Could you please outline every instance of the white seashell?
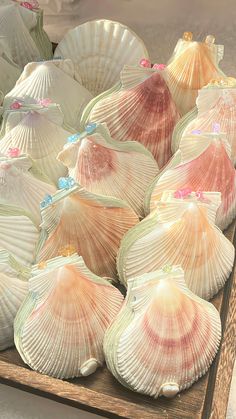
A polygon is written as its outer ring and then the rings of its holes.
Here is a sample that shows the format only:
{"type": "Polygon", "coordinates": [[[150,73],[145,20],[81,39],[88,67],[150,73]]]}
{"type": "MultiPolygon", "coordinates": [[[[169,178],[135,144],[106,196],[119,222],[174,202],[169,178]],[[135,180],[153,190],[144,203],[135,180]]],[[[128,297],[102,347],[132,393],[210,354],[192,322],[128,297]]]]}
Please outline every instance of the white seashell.
{"type": "MultiPolygon", "coordinates": [[[[70,134],[70,132],[55,124],[45,117],[43,113],[39,113],[35,111],[30,111],[25,114],[18,116],[22,119],[14,128],[7,132],[0,142],[0,151],[5,154],[10,148],[15,147],[19,148],[21,152],[29,154],[36,162],[40,170],[54,182],[57,183],[58,177],[66,175],[67,171],[64,165],[56,160],[57,155],[65,143],[67,138],[70,134]]],[[[11,119],[11,113],[9,124],[14,124],[18,118],[16,112],[11,119]]]]}
{"type": "Polygon", "coordinates": [[[107,95],[101,96],[100,100],[92,101],[94,106],[90,104],[86,107],[90,110],[90,114],[85,108],[84,114],[88,115],[89,121],[97,121],[106,123],[113,138],[120,141],[132,140],[140,142],[143,145],[152,153],[160,168],[167,163],[171,156],[171,138],[174,127],[179,118],[179,114],[172,98],[168,87],[165,80],[165,70],[157,70],[148,68],[125,66],[121,73],[121,87],[119,90],[107,95]]]}
{"type": "Polygon", "coordinates": [[[36,225],[39,225],[41,221],[40,207],[40,203],[44,198],[46,194],[51,194],[55,193],[56,189],[55,187],[44,182],[32,176],[29,171],[31,166],[28,158],[13,159],[5,158],[0,158],[0,204],[12,205],[21,208],[30,214],[36,225]],[[29,166],[25,168],[25,164],[29,164],[29,166]]]}
{"type": "Polygon", "coordinates": [[[132,31],[126,26],[120,23],[102,19],[86,22],[69,31],[62,40],[57,47],[54,55],[72,59],[75,63],[82,78],[82,83],[93,95],[97,95],[102,92],[112,87],[119,79],[120,72],[125,64],[129,64],[134,65],[139,63],[140,59],[144,57],[148,58],[148,53],[142,40],[132,31]]]}
{"type": "Polygon", "coordinates": [[[4,109],[9,108],[12,103],[16,100],[23,100],[25,104],[30,104],[34,100],[51,98],[52,102],[59,104],[64,115],[65,122],[69,127],[78,128],[83,109],[88,102],[92,99],[92,95],[74,79],[73,63],[69,60],[57,60],[55,61],[47,61],[39,63],[30,63],[25,67],[23,72],[15,87],[7,94],[4,100],[4,109]]]}
{"type": "Polygon", "coordinates": [[[98,275],[112,278],[116,278],[116,258],[121,239],[127,230],[138,222],[138,217],[132,209],[124,202],[115,198],[92,194],[77,184],[70,189],[58,191],[52,198],[51,204],[42,210],[42,222],[41,226],[42,230],[37,259],[40,261],[49,259],[64,253],[64,249],[71,248],[78,252],[84,259],[85,263],[92,271],[98,275]]]}
{"type": "Polygon", "coordinates": [[[29,280],[29,286],[30,294],[19,310],[15,323],[15,344],[25,363],[35,370],[48,375],[59,378],[71,378],[81,376],[87,376],[93,373],[97,368],[103,364],[104,358],[102,345],[105,331],[118,312],[123,302],[123,295],[106,280],[95,275],[86,267],[82,258],[74,255],[69,258],[60,257],[47,262],[46,268],[29,280]]]}
{"type": "Polygon", "coordinates": [[[1,76],[0,81],[0,90],[5,94],[9,92],[12,89],[20,75],[21,71],[19,67],[15,64],[5,50],[4,42],[0,39],[0,72],[1,76]]]}
{"type": "Polygon", "coordinates": [[[234,246],[214,224],[217,209],[220,204],[220,193],[203,192],[198,199],[194,192],[188,199],[173,198],[173,193],[164,195],[161,202],[157,203],[157,209],[139,224],[129,231],[123,238],[119,252],[117,262],[118,271],[120,279],[126,284],[128,279],[160,268],[167,263],[181,265],[184,270],[186,283],[192,292],[205,299],[211,299],[225,283],[233,267],[234,255],[234,246]]]}
{"type": "Polygon", "coordinates": [[[60,152],[58,156],[59,161],[63,162],[69,169],[69,173],[75,180],[89,191],[98,194],[115,197],[126,201],[134,210],[138,215],[143,216],[143,203],[145,191],[158,172],[158,167],[153,157],[141,144],[134,142],[118,142],[112,139],[105,124],[99,124],[95,130],[91,135],[85,133],[79,137],[78,141],[73,143],[60,152]]]}
{"type": "MultiPolygon", "coordinates": [[[[181,391],[189,387],[202,376],[206,373],[216,354],[220,343],[221,335],[221,323],[219,314],[214,306],[193,294],[186,286],[184,279],[184,273],[171,272],[167,275],[159,271],[144,275],[141,284],[132,290],[134,301],[129,303],[133,312],[124,328],[114,340],[114,346],[110,346],[109,350],[112,351],[115,362],[116,373],[122,383],[137,392],[149,395],[155,398],[159,396],[172,397],[181,391]]],[[[111,326],[114,330],[116,321],[120,329],[120,314],[111,326]]],[[[108,329],[106,334],[110,334],[108,329]]],[[[107,359],[106,346],[105,353],[107,359]]]]}
{"type": "Polygon", "coordinates": [[[39,238],[39,234],[38,230],[30,218],[27,213],[22,210],[15,207],[0,204],[0,247],[10,252],[16,259],[20,263],[24,265],[29,265],[33,263],[35,255],[36,244],[39,238]]]}
{"type": "Polygon", "coordinates": [[[221,192],[222,203],[217,213],[216,223],[222,230],[226,229],[235,217],[236,213],[236,173],[230,158],[231,153],[229,144],[225,136],[220,133],[204,134],[192,134],[186,137],[183,137],[180,144],[181,160],[180,164],[166,171],[153,182],[152,187],[152,191],[148,190],[145,200],[145,208],[148,212],[155,208],[156,203],[160,200],[162,193],[166,190],[172,189],[176,190],[188,188],[198,191],[216,191],[221,192]]]}

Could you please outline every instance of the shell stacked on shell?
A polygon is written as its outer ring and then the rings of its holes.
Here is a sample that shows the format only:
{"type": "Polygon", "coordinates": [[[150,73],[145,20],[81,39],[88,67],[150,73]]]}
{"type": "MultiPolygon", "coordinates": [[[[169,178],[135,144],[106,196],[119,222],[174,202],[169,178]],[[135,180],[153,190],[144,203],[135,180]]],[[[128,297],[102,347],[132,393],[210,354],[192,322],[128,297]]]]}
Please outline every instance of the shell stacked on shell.
{"type": "Polygon", "coordinates": [[[168,397],[173,397],[180,391],[187,388],[206,372],[213,360],[219,346],[221,335],[221,323],[219,314],[213,305],[201,299],[192,293],[187,287],[184,280],[184,273],[180,267],[174,266],[169,273],[158,271],[134,278],[129,281],[126,299],[121,311],[106,332],[104,342],[104,349],[107,365],[116,378],[124,385],[133,390],[156,398],[161,395],[168,397]]]}
{"type": "Polygon", "coordinates": [[[182,39],[179,40],[175,48],[174,52],[167,65],[168,81],[169,88],[181,115],[185,114],[192,109],[195,105],[196,98],[198,94],[198,90],[207,84],[208,84],[211,79],[218,79],[225,75],[219,68],[218,63],[223,58],[224,50],[223,46],[214,44],[215,38],[211,35],[207,35],[205,42],[197,42],[192,40],[192,33],[185,32],[182,39]]]}
{"type": "Polygon", "coordinates": [[[181,163],[176,165],[165,171],[153,182],[146,195],[145,202],[146,213],[155,208],[156,204],[161,198],[163,192],[172,189],[178,190],[188,188],[194,191],[203,191],[221,192],[222,203],[218,210],[217,215],[216,223],[222,230],[226,229],[235,217],[236,213],[236,172],[230,157],[231,153],[230,146],[224,134],[215,132],[204,134],[191,134],[182,138],[179,146],[181,154],[181,163]]]}
{"type": "Polygon", "coordinates": [[[165,70],[153,69],[149,68],[125,66],[121,73],[121,87],[119,90],[97,98],[85,109],[82,121],[86,118],[91,121],[97,121],[106,123],[113,138],[120,141],[132,140],[140,142],[152,153],[160,168],[167,163],[171,156],[171,141],[173,129],[179,118],[179,114],[177,110],[165,80],[165,70]]]}
{"type": "Polygon", "coordinates": [[[92,273],[85,265],[82,257],[75,255],[69,257],[61,257],[48,261],[45,269],[33,271],[33,275],[29,281],[29,294],[20,309],[15,320],[15,343],[18,350],[25,363],[35,370],[59,378],[70,378],[89,375],[103,364],[104,358],[102,345],[105,331],[120,309],[123,301],[123,295],[106,280],[92,273]]]}

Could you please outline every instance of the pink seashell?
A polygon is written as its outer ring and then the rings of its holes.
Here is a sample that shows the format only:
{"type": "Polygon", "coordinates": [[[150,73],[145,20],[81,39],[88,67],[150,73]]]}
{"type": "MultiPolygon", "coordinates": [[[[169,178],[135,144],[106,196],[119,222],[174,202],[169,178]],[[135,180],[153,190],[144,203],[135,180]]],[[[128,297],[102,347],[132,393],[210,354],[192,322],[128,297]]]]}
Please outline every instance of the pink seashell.
{"type": "Polygon", "coordinates": [[[139,63],[140,65],[140,66],[148,68],[151,68],[151,64],[150,60],[146,59],[141,59],[139,63]]]}
{"type": "Polygon", "coordinates": [[[166,66],[165,64],[159,64],[155,63],[152,68],[155,69],[159,70],[163,70],[167,67],[166,66]]]}
{"type": "Polygon", "coordinates": [[[18,148],[16,147],[14,148],[10,148],[7,153],[7,156],[12,157],[10,158],[19,157],[21,153],[21,150],[18,148]]]}
{"type": "Polygon", "coordinates": [[[46,98],[44,99],[40,99],[38,100],[38,104],[39,104],[44,107],[46,107],[52,103],[52,100],[50,98],[46,98]]]}
{"type": "Polygon", "coordinates": [[[15,109],[19,109],[23,106],[22,105],[20,102],[16,101],[14,102],[10,105],[10,109],[14,110],[15,109]]]}

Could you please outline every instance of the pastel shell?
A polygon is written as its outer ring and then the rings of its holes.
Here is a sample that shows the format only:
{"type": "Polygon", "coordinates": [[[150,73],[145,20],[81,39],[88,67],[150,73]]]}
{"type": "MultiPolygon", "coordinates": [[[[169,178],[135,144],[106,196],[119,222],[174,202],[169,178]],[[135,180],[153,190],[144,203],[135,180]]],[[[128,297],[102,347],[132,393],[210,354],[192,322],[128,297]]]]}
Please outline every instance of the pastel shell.
{"type": "Polygon", "coordinates": [[[14,63],[8,53],[5,49],[4,41],[0,40],[0,72],[1,76],[0,81],[0,91],[2,91],[4,95],[10,91],[12,89],[20,75],[21,71],[19,67],[14,63]]]}
{"type": "Polygon", "coordinates": [[[57,161],[56,158],[58,153],[66,142],[67,137],[72,134],[61,127],[52,122],[41,113],[34,111],[29,111],[29,112],[21,114],[21,112],[17,118],[17,113],[14,113],[13,117],[10,116],[9,124],[15,125],[14,119],[21,119],[19,123],[6,133],[0,142],[0,151],[5,154],[10,148],[15,147],[19,148],[22,152],[30,155],[35,161],[41,171],[55,183],[56,183],[59,177],[66,175],[67,171],[63,164],[57,161]]]}
{"type": "Polygon", "coordinates": [[[180,39],[175,48],[174,52],[167,65],[168,79],[168,85],[169,87],[178,109],[181,115],[184,115],[194,107],[198,91],[212,79],[221,78],[225,74],[219,69],[218,64],[223,57],[224,47],[221,45],[215,45],[213,39],[209,42],[211,36],[207,36],[205,42],[198,42],[190,40],[180,39]]]}
{"type": "Polygon", "coordinates": [[[96,102],[90,113],[89,118],[90,121],[97,121],[106,123],[113,138],[119,141],[131,140],[140,142],[152,153],[160,168],[164,166],[171,157],[171,138],[174,127],[179,118],[179,115],[171,96],[165,80],[165,70],[155,70],[147,68],[125,66],[121,73],[121,89],[117,92],[105,96],[96,102]]]}
{"type": "Polygon", "coordinates": [[[86,267],[82,258],[74,255],[69,258],[60,257],[47,262],[46,268],[34,275],[29,281],[30,294],[19,310],[15,323],[15,344],[25,363],[35,370],[48,375],[59,378],[70,378],[89,375],[103,364],[104,358],[102,345],[105,331],[118,312],[123,302],[123,295],[106,280],[95,275],[86,267]]]}
{"type": "Polygon", "coordinates": [[[201,298],[210,299],[221,289],[228,278],[233,266],[234,256],[234,246],[214,224],[217,209],[220,204],[220,194],[203,192],[203,201],[193,193],[189,198],[182,199],[174,198],[172,193],[166,192],[154,211],[138,225],[129,231],[123,238],[119,252],[117,262],[119,277],[125,285],[128,279],[159,269],[166,264],[172,265],[177,264],[181,265],[185,273],[185,279],[188,287],[201,298]]]}
{"type": "Polygon", "coordinates": [[[125,64],[129,64],[133,65],[138,64],[141,58],[148,58],[148,53],[142,40],[130,29],[121,23],[103,19],[86,22],[69,31],[62,40],[57,47],[54,55],[72,59],[77,67],[82,79],[82,84],[95,96],[104,91],[112,87],[119,79],[120,72],[125,64]]]}
{"type": "Polygon", "coordinates": [[[146,213],[153,209],[164,191],[172,189],[176,190],[188,188],[197,191],[216,191],[221,192],[222,203],[218,210],[217,215],[216,223],[222,230],[226,229],[235,217],[236,213],[236,181],[235,170],[230,158],[230,146],[224,135],[215,133],[207,134],[192,134],[182,138],[180,145],[181,159],[180,164],[164,172],[157,180],[153,182],[152,187],[147,193],[145,200],[146,213]]]}
{"type": "Polygon", "coordinates": [[[121,143],[112,139],[105,124],[100,124],[91,135],[85,133],[79,137],[78,141],[66,146],[64,150],[58,154],[58,159],[69,169],[69,173],[75,180],[89,191],[98,194],[115,197],[126,201],[140,217],[144,215],[143,206],[144,195],[147,188],[158,172],[158,167],[153,157],[142,145],[135,142],[129,142],[121,143]]]}
{"type": "Polygon", "coordinates": [[[130,207],[122,201],[115,198],[92,194],[76,184],[72,189],[58,191],[52,198],[52,203],[41,211],[43,223],[41,225],[42,230],[40,242],[40,246],[38,250],[38,261],[43,261],[56,256],[60,255],[65,247],[74,248],[83,258],[86,264],[95,274],[112,278],[116,278],[116,258],[122,237],[128,229],[138,222],[138,217],[130,207]]]}
{"type": "Polygon", "coordinates": [[[174,396],[179,392],[189,387],[202,376],[206,373],[216,354],[220,343],[221,335],[221,323],[219,314],[213,305],[197,297],[186,287],[183,271],[179,273],[175,272],[163,275],[159,270],[145,275],[145,282],[133,289],[133,301],[129,303],[133,313],[124,329],[115,340],[116,344],[109,349],[116,354],[115,367],[123,383],[133,390],[156,398],[162,395],[169,398],[174,396]]]}
{"type": "Polygon", "coordinates": [[[35,63],[30,63],[25,67],[23,72],[15,87],[6,95],[4,102],[4,109],[8,108],[14,100],[22,99],[26,103],[32,103],[33,100],[44,99],[50,98],[52,102],[59,104],[64,115],[65,122],[69,127],[78,128],[82,112],[87,103],[92,99],[92,95],[74,78],[75,72],[74,66],[71,60],[56,60],[54,61],[47,61],[35,63]]]}

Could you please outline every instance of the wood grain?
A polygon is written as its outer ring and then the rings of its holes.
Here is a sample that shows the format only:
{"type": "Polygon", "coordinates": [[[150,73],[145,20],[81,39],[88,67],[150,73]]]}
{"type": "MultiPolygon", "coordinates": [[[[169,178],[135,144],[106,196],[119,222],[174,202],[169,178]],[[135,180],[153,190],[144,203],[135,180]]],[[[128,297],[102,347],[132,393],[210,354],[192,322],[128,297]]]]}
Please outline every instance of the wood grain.
{"type": "MultiPolygon", "coordinates": [[[[234,269],[225,287],[212,301],[221,313],[223,337],[219,352],[209,372],[188,390],[182,393],[172,400],[161,398],[156,400],[131,392],[120,385],[112,376],[105,367],[99,370],[93,375],[85,378],[63,381],[42,375],[29,369],[22,361],[16,350],[12,348],[0,353],[0,382],[15,387],[52,399],[65,404],[112,418],[143,419],[183,419],[225,419],[234,359],[236,354],[236,320],[236,306],[234,302],[236,298],[236,273],[234,269]]],[[[226,236],[232,241],[234,240],[236,222],[234,222],[226,232],[226,236]]]]}

